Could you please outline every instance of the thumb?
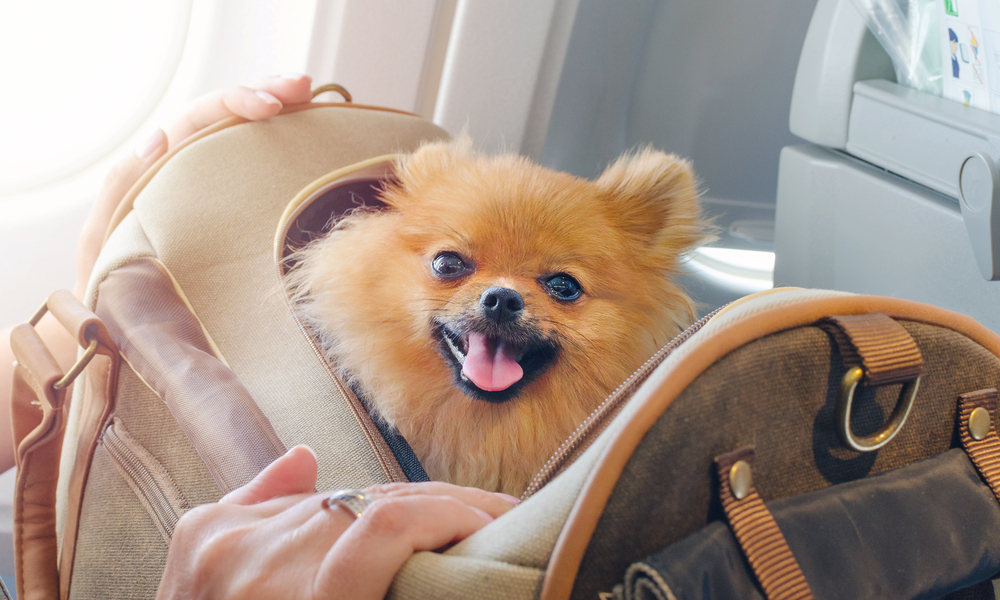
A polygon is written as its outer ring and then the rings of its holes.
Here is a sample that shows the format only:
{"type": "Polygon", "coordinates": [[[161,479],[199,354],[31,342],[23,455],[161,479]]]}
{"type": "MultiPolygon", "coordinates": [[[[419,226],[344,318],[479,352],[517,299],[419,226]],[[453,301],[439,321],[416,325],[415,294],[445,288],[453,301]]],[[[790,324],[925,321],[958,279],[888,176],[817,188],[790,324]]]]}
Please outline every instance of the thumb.
{"type": "Polygon", "coordinates": [[[317,464],[316,455],[308,446],[300,445],[291,449],[268,466],[246,485],[227,494],[218,502],[242,505],[252,505],[277,497],[313,492],[317,479],[317,464]]]}

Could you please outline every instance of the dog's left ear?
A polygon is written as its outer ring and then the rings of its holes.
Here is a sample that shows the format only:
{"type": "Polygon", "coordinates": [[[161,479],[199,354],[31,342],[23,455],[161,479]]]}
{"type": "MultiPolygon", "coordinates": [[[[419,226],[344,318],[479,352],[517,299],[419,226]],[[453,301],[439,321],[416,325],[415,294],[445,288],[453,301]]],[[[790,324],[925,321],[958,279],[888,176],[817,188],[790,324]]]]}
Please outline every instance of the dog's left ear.
{"type": "Polygon", "coordinates": [[[620,157],[608,167],[595,183],[606,195],[611,218],[624,230],[653,248],[676,254],[682,253],[705,241],[706,229],[698,201],[697,183],[689,162],[674,155],[661,152],[648,147],[620,157]]]}

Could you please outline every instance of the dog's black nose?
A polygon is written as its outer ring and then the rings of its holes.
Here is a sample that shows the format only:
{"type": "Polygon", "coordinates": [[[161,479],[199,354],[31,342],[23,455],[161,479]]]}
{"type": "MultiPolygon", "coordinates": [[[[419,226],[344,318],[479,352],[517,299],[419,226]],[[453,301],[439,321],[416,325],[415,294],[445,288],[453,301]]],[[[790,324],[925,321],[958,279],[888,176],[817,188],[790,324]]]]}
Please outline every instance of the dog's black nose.
{"type": "Polygon", "coordinates": [[[523,298],[519,293],[512,289],[495,286],[486,290],[482,295],[480,301],[484,314],[487,318],[501,324],[512,321],[518,318],[524,306],[523,298]]]}

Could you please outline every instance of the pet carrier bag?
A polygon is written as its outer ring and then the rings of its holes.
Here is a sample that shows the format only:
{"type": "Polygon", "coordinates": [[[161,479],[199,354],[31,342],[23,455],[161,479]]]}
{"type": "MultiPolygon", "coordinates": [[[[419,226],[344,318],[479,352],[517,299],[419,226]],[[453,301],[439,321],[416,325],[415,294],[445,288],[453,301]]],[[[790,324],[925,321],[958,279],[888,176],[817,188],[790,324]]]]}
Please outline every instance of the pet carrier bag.
{"type": "MultiPolygon", "coordinates": [[[[931,598],[975,585],[969,593],[992,594],[988,578],[1000,569],[1000,515],[995,407],[1000,368],[1000,338],[968,318],[914,302],[820,291],[776,290],[737,302],[698,323],[657,353],[603,403],[545,465],[516,508],[444,553],[418,552],[402,568],[388,593],[391,598],[795,598],[931,598]]],[[[53,293],[46,306],[80,341],[82,370],[69,403],[64,389],[79,369],[63,376],[29,324],[17,328],[11,338],[18,361],[12,410],[19,468],[15,512],[16,572],[20,598],[153,598],[174,526],[185,511],[242,485],[287,448],[305,442],[318,452],[320,489],[354,488],[416,477],[421,472],[403,440],[378,428],[357,398],[341,383],[293,314],[282,288],[285,257],[359,204],[377,204],[377,184],[391,175],[393,155],[447,135],[431,123],[412,115],[346,103],[291,106],[266,123],[230,119],[202,131],[160,160],[129,194],[115,220],[82,306],[67,292],[53,293]]]]}

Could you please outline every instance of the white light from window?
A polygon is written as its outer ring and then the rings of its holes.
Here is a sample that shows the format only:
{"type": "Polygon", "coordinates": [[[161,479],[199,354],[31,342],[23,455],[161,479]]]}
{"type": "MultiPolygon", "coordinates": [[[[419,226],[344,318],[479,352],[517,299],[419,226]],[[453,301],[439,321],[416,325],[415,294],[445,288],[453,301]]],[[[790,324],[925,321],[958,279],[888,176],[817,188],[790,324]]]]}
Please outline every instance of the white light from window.
{"type": "Polygon", "coordinates": [[[750,293],[773,288],[774,252],[768,252],[706,247],[697,249],[691,256],[688,264],[690,268],[701,275],[713,280],[720,284],[750,293]]]}
{"type": "Polygon", "coordinates": [[[190,18],[191,0],[32,0],[0,2],[0,81],[4,81],[0,101],[0,197],[37,188],[73,174],[105,157],[133,134],[161,98],[179,62],[190,18]]]}

